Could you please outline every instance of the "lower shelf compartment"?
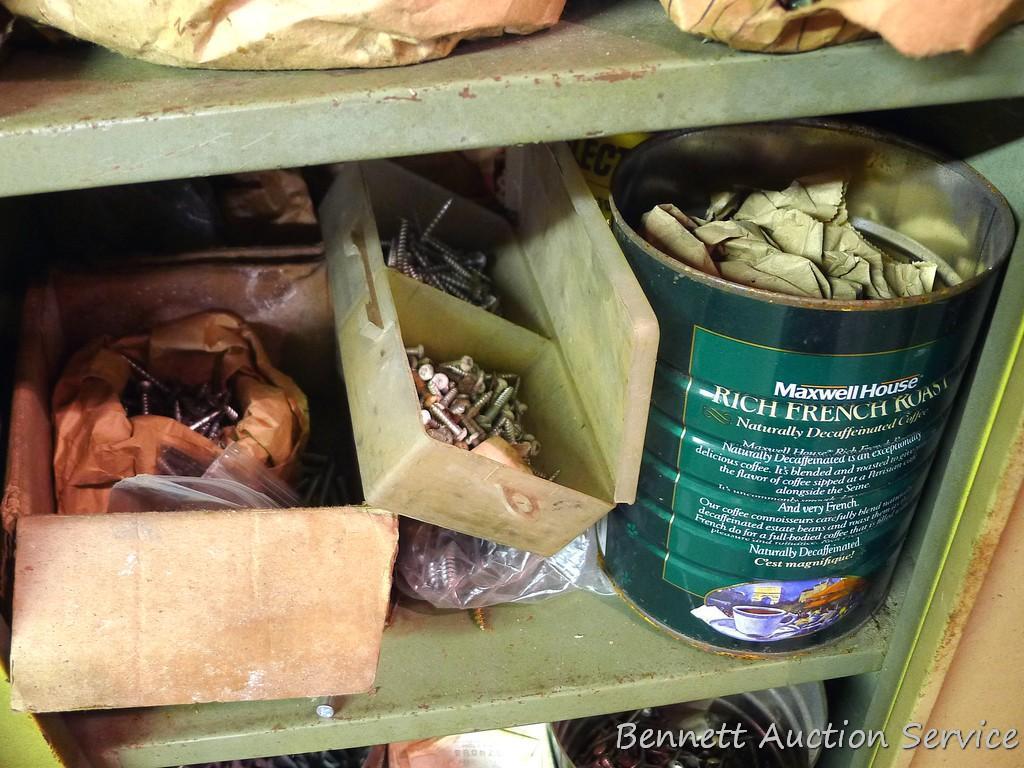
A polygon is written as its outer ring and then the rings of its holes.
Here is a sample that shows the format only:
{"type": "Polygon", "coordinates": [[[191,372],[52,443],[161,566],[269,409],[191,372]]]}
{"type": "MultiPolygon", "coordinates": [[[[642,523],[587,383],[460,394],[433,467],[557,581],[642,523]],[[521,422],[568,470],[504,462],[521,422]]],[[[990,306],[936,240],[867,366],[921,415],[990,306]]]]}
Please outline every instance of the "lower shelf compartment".
{"type": "Polygon", "coordinates": [[[864,673],[880,669],[896,612],[890,602],[857,632],[823,649],[785,658],[748,660],[705,653],[646,623],[621,600],[575,592],[537,604],[490,609],[490,631],[479,631],[466,612],[434,612],[420,604],[400,605],[386,634],[374,693],[328,700],[336,711],[333,719],[320,719],[314,710],[323,699],[205,705],[65,714],[68,727],[97,767],[151,768],[247,757],[316,751],[583,716],[864,673]]]}

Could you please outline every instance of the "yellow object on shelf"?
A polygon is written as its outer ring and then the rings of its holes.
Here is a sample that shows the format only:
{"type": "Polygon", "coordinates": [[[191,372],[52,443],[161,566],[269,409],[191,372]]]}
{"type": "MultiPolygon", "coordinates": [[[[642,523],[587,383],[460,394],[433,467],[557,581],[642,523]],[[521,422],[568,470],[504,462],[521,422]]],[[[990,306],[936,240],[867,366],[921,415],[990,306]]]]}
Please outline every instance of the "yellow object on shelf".
{"type": "Polygon", "coordinates": [[[611,215],[609,203],[611,178],[615,169],[628,151],[649,138],[651,134],[645,133],[625,133],[604,137],[581,139],[569,142],[570,147],[586,181],[606,219],[611,222],[611,215]]]}

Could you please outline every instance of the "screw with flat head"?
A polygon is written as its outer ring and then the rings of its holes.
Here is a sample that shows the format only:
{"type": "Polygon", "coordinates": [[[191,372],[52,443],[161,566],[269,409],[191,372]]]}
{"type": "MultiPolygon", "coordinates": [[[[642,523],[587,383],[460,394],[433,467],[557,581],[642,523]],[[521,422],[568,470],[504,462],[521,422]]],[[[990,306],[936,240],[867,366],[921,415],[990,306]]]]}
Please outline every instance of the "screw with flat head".
{"type": "Polygon", "coordinates": [[[429,391],[437,397],[442,397],[447,391],[450,385],[450,381],[447,375],[443,373],[435,373],[431,378],[427,385],[429,391]]]}
{"type": "Polygon", "coordinates": [[[441,424],[450,431],[454,439],[458,441],[464,440],[468,433],[467,429],[456,424],[446,412],[437,404],[429,406],[428,410],[433,417],[441,424]]]}
{"type": "Polygon", "coordinates": [[[323,719],[328,719],[333,718],[335,711],[331,705],[327,704],[321,704],[316,707],[316,712],[317,716],[323,719]]]}

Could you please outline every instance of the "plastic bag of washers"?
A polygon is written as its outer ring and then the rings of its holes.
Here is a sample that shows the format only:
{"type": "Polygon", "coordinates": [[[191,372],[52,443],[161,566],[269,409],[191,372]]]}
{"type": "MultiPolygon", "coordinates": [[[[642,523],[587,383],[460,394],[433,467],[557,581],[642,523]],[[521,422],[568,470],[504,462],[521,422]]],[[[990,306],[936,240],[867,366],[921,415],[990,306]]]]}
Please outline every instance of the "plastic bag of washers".
{"type": "Polygon", "coordinates": [[[467,0],[366,0],[356,3],[340,3],[335,0],[251,0],[234,4],[210,0],[87,0],[0,0],[10,11],[122,53],[156,63],[187,67],[227,69],[311,69],[398,66],[447,56],[461,40],[499,35],[505,33],[527,34],[553,25],[559,18],[566,0],[512,0],[496,3],[467,0]]]}
{"type": "Polygon", "coordinates": [[[593,529],[586,531],[553,556],[546,557],[428,524],[402,519],[400,533],[400,543],[394,581],[403,593],[443,609],[473,609],[514,602],[534,602],[576,589],[582,589],[604,595],[613,594],[613,588],[598,564],[597,538],[593,529]]]}

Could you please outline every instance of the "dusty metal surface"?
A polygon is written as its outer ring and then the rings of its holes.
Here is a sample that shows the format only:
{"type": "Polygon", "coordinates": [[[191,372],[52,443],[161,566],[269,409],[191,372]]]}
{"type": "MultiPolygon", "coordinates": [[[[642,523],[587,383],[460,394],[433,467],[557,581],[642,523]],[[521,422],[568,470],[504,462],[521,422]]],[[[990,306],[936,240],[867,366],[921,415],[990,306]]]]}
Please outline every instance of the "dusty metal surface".
{"type": "Polygon", "coordinates": [[[591,0],[573,3],[565,20],[553,29],[527,37],[509,37],[463,45],[449,59],[398,69],[260,73],[188,71],[143,64],[92,47],[48,54],[16,51],[0,72],[0,196],[166,178],[598,135],[631,130],[650,130],[1024,95],[1024,80],[1016,76],[1024,62],[1024,28],[1010,31],[978,54],[945,56],[925,61],[907,60],[876,39],[790,57],[740,53],[679,32],[652,0],[591,0]]]}
{"type": "Polygon", "coordinates": [[[98,766],[151,767],[260,755],[311,751],[583,716],[860,673],[880,667],[893,612],[887,609],[856,634],[822,650],[793,659],[750,662],[701,652],[640,621],[621,600],[577,593],[532,606],[505,606],[491,611],[492,632],[480,633],[465,612],[430,615],[399,607],[394,624],[386,632],[375,693],[331,701],[336,713],[333,720],[320,720],[315,713],[316,700],[174,707],[72,714],[64,719],[98,766]]]}

